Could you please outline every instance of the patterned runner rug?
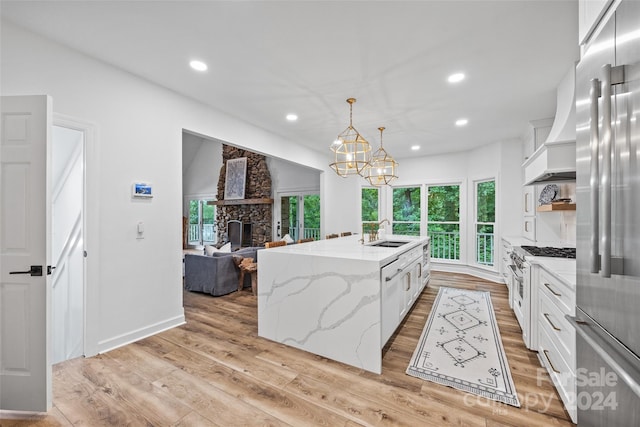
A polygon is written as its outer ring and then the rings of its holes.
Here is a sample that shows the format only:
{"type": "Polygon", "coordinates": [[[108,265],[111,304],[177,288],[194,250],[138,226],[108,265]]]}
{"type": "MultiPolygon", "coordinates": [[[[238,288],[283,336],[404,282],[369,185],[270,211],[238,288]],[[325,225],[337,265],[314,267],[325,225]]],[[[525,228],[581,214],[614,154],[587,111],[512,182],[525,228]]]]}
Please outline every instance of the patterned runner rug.
{"type": "Polygon", "coordinates": [[[406,372],[409,375],[445,385],[518,407],[520,405],[503,347],[489,292],[465,290],[445,287],[441,287],[406,372]]]}

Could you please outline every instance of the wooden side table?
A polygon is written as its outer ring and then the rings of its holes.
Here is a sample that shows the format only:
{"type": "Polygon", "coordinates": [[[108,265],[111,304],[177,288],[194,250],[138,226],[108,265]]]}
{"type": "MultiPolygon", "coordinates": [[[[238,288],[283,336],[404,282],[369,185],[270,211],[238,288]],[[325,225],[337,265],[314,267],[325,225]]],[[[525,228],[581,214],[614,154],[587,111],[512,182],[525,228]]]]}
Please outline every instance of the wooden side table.
{"type": "Polygon", "coordinates": [[[241,267],[244,271],[246,273],[252,274],[251,275],[251,282],[252,294],[255,296],[257,293],[257,263],[253,262],[249,263],[248,263],[241,267]]]}
{"type": "Polygon", "coordinates": [[[249,257],[245,258],[237,255],[233,255],[233,260],[235,264],[240,270],[238,287],[238,291],[242,291],[244,283],[244,278],[247,273],[251,275],[251,282],[252,292],[255,296],[257,292],[257,263],[254,262],[253,258],[249,257]]]}

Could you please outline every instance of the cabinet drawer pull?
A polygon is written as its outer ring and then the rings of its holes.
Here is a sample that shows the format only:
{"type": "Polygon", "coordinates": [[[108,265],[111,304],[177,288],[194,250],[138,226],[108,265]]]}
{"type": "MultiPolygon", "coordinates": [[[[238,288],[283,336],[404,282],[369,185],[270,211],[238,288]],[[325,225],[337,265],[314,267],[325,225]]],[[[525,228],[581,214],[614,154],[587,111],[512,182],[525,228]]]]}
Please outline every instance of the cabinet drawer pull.
{"type": "Polygon", "coordinates": [[[556,292],[548,283],[544,283],[544,286],[547,287],[552,294],[560,298],[561,294],[556,292]]]}
{"type": "Polygon", "coordinates": [[[421,278],[422,276],[422,263],[418,263],[419,268],[419,272],[418,277],[421,278]]]}
{"type": "Polygon", "coordinates": [[[551,321],[548,313],[545,313],[543,314],[546,319],[551,326],[555,331],[561,331],[561,329],[555,326],[553,322],[551,321]]]}
{"type": "Polygon", "coordinates": [[[556,369],[550,359],[547,350],[543,350],[543,352],[549,364],[549,365],[554,373],[560,374],[561,372],[556,369]]]}
{"type": "Polygon", "coordinates": [[[407,278],[405,291],[409,291],[411,286],[411,275],[412,274],[408,273],[406,275],[407,278]]]}

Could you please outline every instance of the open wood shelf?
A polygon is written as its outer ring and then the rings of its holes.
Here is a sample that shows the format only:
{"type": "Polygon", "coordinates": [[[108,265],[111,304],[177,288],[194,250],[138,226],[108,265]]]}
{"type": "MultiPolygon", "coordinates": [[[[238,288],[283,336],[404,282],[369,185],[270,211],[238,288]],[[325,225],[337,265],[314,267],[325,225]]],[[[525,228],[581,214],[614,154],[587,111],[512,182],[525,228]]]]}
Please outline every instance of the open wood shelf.
{"type": "Polygon", "coordinates": [[[552,203],[550,204],[542,205],[537,207],[537,211],[540,212],[563,211],[567,211],[576,210],[576,203],[552,203]]]}
{"type": "Polygon", "coordinates": [[[236,205],[259,204],[273,204],[273,198],[257,198],[255,199],[246,199],[230,200],[226,200],[208,201],[207,204],[212,205],[219,205],[217,206],[226,205],[236,205]]]}

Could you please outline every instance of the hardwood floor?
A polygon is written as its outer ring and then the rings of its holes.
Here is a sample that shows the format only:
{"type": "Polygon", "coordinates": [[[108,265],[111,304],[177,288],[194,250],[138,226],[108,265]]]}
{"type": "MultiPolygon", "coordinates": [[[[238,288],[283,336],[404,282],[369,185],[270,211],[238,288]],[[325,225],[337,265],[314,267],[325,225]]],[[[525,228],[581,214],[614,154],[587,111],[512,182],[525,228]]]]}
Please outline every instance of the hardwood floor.
{"type": "Polygon", "coordinates": [[[54,407],[45,418],[33,420],[0,420],[0,426],[105,426],[253,426],[257,425],[326,426],[378,425],[383,426],[437,426],[456,425],[489,427],[512,426],[555,426],[572,425],[545,371],[539,365],[536,354],[525,348],[517,321],[508,306],[506,287],[470,276],[434,272],[430,283],[385,349],[382,375],[374,374],[260,338],[257,334],[256,299],[249,290],[218,298],[185,291],[184,298],[187,324],[99,356],[68,361],[54,367],[53,390],[54,407]],[[405,370],[417,343],[440,285],[490,291],[505,349],[522,406],[517,408],[406,375],[405,370]]]}

